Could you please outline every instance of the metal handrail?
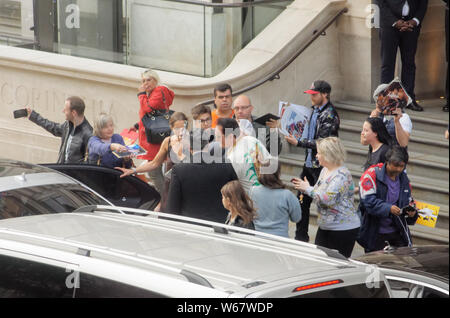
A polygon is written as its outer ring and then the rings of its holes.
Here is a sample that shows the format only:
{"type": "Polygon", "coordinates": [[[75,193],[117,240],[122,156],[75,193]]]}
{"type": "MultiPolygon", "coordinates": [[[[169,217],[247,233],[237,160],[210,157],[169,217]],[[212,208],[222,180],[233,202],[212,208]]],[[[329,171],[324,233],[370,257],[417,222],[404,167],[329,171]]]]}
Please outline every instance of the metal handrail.
{"type": "Polygon", "coordinates": [[[290,1],[288,0],[261,0],[248,2],[228,3],[216,3],[208,2],[193,0],[165,0],[165,1],[181,3],[196,5],[205,6],[205,7],[222,8],[242,8],[254,6],[264,4],[283,2],[290,1]]]}
{"type": "MultiPolygon", "coordinates": [[[[260,86],[264,84],[269,81],[276,79],[280,79],[280,73],[284,70],[302,53],[320,36],[324,34],[325,30],[339,17],[344,13],[348,12],[348,8],[345,8],[340,11],[328,22],[324,26],[318,30],[315,30],[311,38],[302,48],[298,50],[296,54],[292,57],[280,67],[275,70],[255,83],[249,86],[236,91],[231,95],[235,96],[240,95],[244,93],[260,86]]],[[[214,98],[206,101],[198,103],[196,106],[201,105],[209,105],[214,103],[214,98]]]]}

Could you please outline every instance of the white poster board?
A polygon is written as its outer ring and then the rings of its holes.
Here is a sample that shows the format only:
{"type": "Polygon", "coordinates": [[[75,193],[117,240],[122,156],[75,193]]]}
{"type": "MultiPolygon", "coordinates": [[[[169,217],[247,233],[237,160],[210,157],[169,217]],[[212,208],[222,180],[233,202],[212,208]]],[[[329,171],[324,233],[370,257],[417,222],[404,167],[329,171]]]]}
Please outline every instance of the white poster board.
{"type": "Polygon", "coordinates": [[[307,125],[312,112],[311,109],[304,106],[293,104],[287,102],[279,101],[279,115],[281,123],[281,127],[279,130],[281,133],[287,136],[292,136],[298,140],[300,140],[307,125]]]}

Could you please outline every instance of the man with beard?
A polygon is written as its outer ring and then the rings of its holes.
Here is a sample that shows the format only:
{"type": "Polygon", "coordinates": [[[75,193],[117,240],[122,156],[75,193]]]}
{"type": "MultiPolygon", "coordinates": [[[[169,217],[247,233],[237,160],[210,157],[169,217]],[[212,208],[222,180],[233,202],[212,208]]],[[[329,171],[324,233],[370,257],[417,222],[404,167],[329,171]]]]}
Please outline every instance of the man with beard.
{"type": "MultiPolygon", "coordinates": [[[[312,85],[310,89],[304,92],[310,95],[313,111],[301,139],[298,140],[292,136],[285,136],[286,140],[291,144],[301,147],[306,148],[306,157],[302,172],[300,176],[301,180],[307,179],[310,184],[316,184],[322,168],[319,163],[316,157],[317,151],[316,140],[332,136],[338,137],[338,133],[340,122],[338,114],[330,99],[331,88],[330,84],[322,80],[317,80],[312,85]]],[[[299,192],[301,204],[302,216],[301,220],[297,225],[295,238],[302,241],[309,242],[308,228],[309,224],[310,207],[312,200],[309,196],[304,196],[299,192]]]]}

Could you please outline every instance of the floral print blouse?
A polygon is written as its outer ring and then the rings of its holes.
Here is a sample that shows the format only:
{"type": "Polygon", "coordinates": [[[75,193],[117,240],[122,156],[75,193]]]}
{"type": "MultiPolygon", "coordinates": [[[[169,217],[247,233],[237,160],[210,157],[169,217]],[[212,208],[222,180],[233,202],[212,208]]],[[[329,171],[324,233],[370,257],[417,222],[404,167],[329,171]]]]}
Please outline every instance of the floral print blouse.
{"type": "Polygon", "coordinates": [[[327,168],[323,168],[316,184],[307,188],[305,194],[311,197],[318,207],[318,225],[323,230],[329,230],[340,231],[354,229],[360,227],[360,221],[354,201],[354,183],[350,172],[346,167],[341,166],[325,177],[326,173],[328,172],[327,168]]]}

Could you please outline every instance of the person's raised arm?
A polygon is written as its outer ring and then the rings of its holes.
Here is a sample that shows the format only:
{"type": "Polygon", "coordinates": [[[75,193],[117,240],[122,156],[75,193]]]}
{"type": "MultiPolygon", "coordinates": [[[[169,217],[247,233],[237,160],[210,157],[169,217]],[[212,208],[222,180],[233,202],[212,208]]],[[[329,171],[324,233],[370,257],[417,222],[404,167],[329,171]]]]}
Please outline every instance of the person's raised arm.
{"type": "Polygon", "coordinates": [[[392,113],[395,115],[394,122],[395,128],[396,138],[398,142],[401,147],[405,147],[407,146],[409,142],[410,134],[406,131],[404,129],[400,121],[403,115],[401,110],[400,108],[396,108],[396,110],[392,113]]]}
{"type": "Polygon", "coordinates": [[[29,120],[40,126],[52,134],[57,137],[61,137],[63,132],[63,124],[56,123],[47,119],[43,118],[41,115],[34,111],[29,108],[26,108],[27,110],[29,120]]]}

